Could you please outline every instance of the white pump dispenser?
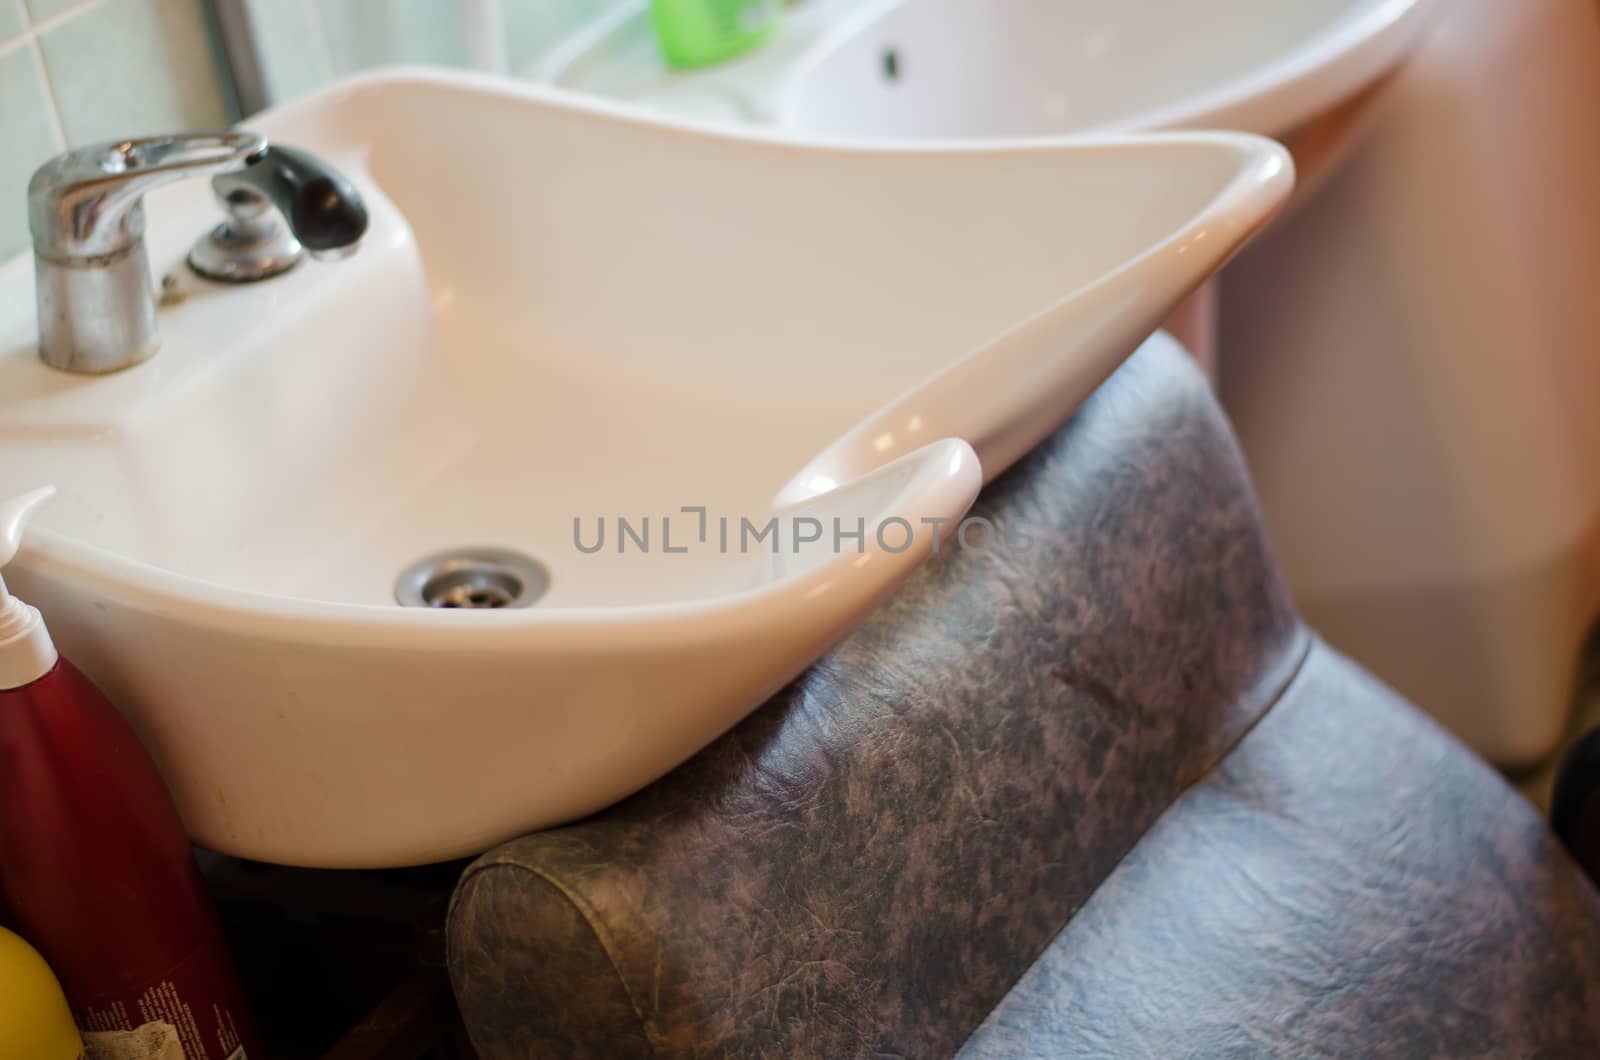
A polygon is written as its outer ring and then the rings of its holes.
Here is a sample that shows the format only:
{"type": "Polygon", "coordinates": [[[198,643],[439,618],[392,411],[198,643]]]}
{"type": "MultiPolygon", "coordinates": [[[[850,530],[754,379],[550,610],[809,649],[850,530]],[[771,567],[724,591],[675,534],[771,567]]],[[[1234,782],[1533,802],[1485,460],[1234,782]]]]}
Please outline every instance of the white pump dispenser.
{"type": "MultiPolygon", "coordinates": [[[[58,654],[38,610],[11,595],[0,577],[0,692],[23,687],[49,674],[57,664],[58,654]]],[[[55,487],[44,487],[0,504],[0,569],[10,562],[19,550],[23,532],[32,513],[55,494],[55,487]]]]}

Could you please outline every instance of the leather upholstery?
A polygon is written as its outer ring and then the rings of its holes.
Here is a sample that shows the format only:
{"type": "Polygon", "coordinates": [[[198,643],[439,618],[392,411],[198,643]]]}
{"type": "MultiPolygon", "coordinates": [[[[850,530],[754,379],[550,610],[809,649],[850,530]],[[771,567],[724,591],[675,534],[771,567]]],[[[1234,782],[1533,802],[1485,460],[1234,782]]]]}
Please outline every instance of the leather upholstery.
{"type": "Polygon", "coordinates": [[[1482,763],[1362,671],[1325,648],[1317,648],[1282,701],[1217,769],[1162,817],[961,1052],[962,1059],[1095,1056],[1204,1057],[1588,1058],[1600,1055],[1600,912],[1593,892],[1525,800],[1482,763]]]}
{"type": "Polygon", "coordinates": [[[791,687],[670,777],[586,822],[512,841],[482,857],[464,876],[450,914],[450,967],[462,1013],[482,1057],[948,1057],[966,1044],[973,1056],[1376,1054],[1392,1030],[1398,1055],[1424,1055],[1478,1037],[1484,1046],[1583,1041],[1597,1032],[1595,899],[1525,806],[1465,751],[1302,630],[1275,569],[1233,439],[1204,382],[1170,342],[1140,351],[1051,439],[985,492],[977,509],[999,528],[985,551],[946,552],[791,687]],[[1548,1027],[1531,999],[1560,989],[1560,1031],[1548,1027]],[[1512,972],[1528,977],[1524,992],[1489,987],[1512,972]]]}

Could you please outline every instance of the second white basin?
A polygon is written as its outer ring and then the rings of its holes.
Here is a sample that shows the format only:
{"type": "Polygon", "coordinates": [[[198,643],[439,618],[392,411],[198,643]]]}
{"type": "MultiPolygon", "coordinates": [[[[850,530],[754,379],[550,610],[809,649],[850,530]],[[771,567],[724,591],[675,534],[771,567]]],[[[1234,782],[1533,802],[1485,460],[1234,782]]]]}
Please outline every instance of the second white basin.
{"type": "Polygon", "coordinates": [[[1338,107],[1395,69],[1416,45],[1435,0],[836,0],[806,0],[772,41],[746,56],[707,70],[679,72],[664,68],[650,28],[645,0],[624,0],[612,12],[555,49],[528,77],[657,111],[774,125],[808,137],[831,139],[966,139],[1186,128],[1229,128],[1282,137],[1338,107]]]}
{"type": "Polygon", "coordinates": [[[1280,136],[1336,105],[1394,67],[1412,47],[1429,0],[1209,0],[1205,3],[1135,0],[877,0],[841,22],[835,33],[810,51],[776,97],[776,123],[797,132],[829,136],[946,139],[1173,128],[1229,128],[1280,136]]]}
{"type": "Polygon", "coordinates": [[[598,809],[672,769],[795,676],[931,554],[934,520],[959,520],[980,487],[1051,429],[1272,213],[1293,180],[1282,149],[1254,137],[1213,135],[952,150],[821,148],[649,120],[537,90],[431,71],[369,76],[260,117],[251,126],[344,168],[368,198],[373,227],[360,254],[248,287],[222,287],[182,273],[184,247],[216,219],[207,187],[174,185],[148,198],[152,262],[182,278],[161,314],[163,350],[149,363],[109,377],[68,377],[37,360],[28,260],[0,267],[0,494],[53,482],[61,490],[8,579],[49,617],[58,641],[129,713],[158,760],[196,839],[225,853],[326,867],[398,864],[449,858],[598,809]],[[519,550],[549,568],[549,593],[527,610],[457,611],[395,606],[396,575],[428,553],[477,545],[519,550]],[[868,527],[867,539],[738,547],[740,522],[799,517],[868,527]],[[624,548],[621,519],[648,536],[624,548]],[[735,540],[721,547],[718,518],[732,519],[735,540]],[[913,536],[871,533],[898,518],[913,536]]]}

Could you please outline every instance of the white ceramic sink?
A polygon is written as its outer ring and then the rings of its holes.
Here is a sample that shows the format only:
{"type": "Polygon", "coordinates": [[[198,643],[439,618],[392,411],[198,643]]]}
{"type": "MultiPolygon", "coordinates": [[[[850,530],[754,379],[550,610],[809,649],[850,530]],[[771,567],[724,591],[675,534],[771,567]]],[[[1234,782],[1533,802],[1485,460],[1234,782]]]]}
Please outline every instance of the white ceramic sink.
{"type": "Polygon", "coordinates": [[[1052,135],[1066,132],[1215,127],[1282,135],[1334,106],[1390,70],[1409,52],[1428,4],[1425,0],[1072,0],[880,0],[863,8],[809,53],[777,98],[776,121],[795,131],[833,136],[946,138],[1052,135]]]}
{"type": "Polygon", "coordinates": [[[216,219],[206,186],[169,186],[147,199],[152,262],[182,277],[162,313],[163,349],[151,362],[107,378],[60,375],[35,357],[30,261],[0,267],[0,493],[59,486],[8,580],[46,613],[59,643],[127,709],[158,760],[198,841],[223,852],[326,867],[405,864],[468,854],[510,835],[590,813],[670,770],[795,676],[930,555],[935,520],[960,518],[981,486],[1049,431],[1280,204],[1293,178],[1282,149],[1250,136],[1210,135],[952,150],[819,148],[644,119],[544,92],[443,73],[397,72],[353,81],[250,122],[273,139],[314,151],[349,174],[367,197],[373,226],[359,255],[244,288],[213,285],[181,272],[186,244],[216,219]],[[549,568],[549,592],[529,610],[481,611],[397,607],[392,593],[401,568],[430,553],[466,546],[514,548],[549,568]],[[864,543],[807,542],[798,517],[868,527],[864,543]],[[759,529],[777,514],[783,548],[739,547],[740,519],[759,529]],[[601,552],[584,552],[603,521],[610,533],[601,552]],[[718,517],[733,521],[728,552],[719,547],[718,517]],[[619,556],[619,516],[636,531],[619,556]]]}
{"type": "Polygon", "coordinates": [[[828,138],[966,138],[1185,128],[1230,128],[1283,137],[1362,91],[1397,66],[1415,45],[1434,0],[836,0],[806,0],[771,44],[718,68],[682,73],[666,71],[652,43],[643,0],[627,0],[611,14],[554,51],[529,76],[656,110],[772,124],[809,136],[828,138]]]}

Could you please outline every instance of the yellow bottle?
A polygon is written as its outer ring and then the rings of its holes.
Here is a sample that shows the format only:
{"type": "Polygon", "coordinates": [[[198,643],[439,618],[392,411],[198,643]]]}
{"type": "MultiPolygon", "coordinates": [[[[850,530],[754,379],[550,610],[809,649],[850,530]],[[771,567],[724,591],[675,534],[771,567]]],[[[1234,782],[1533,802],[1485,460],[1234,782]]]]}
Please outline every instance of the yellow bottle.
{"type": "Polygon", "coordinates": [[[38,953],[19,936],[0,928],[0,999],[0,1060],[81,1060],[83,1052],[82,1040],[74,1025],[68,1005],[52,972],[38,953]]]}

